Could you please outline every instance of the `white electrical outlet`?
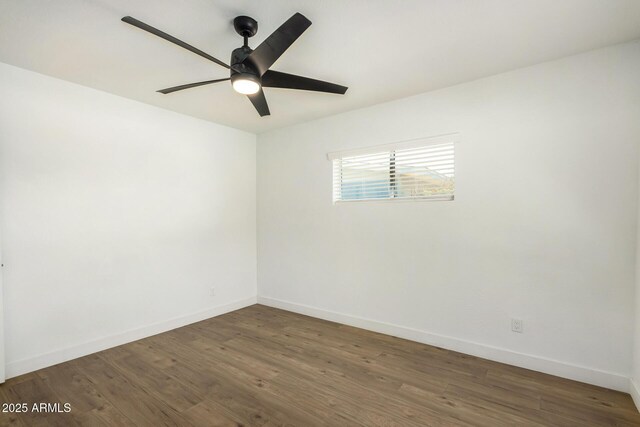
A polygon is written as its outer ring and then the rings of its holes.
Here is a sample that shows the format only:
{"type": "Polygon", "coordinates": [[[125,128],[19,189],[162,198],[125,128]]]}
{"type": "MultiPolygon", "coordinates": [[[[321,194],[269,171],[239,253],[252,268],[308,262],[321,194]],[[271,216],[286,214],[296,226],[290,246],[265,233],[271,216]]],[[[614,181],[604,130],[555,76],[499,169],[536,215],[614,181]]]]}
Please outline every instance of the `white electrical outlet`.
{"type": "Polygon", "coordinates": [[[511,328],[513,332],[522,333],[523,333],[523,321],[520,319],[516,319],[512,318],[511,321],[511,328]]]}
{"type": "Polygon", "coordinates": [[[210,294],[211,296],[215,296],[216,294],[216,289],[215,287],[211,287],[210,290],[210,294]]]}

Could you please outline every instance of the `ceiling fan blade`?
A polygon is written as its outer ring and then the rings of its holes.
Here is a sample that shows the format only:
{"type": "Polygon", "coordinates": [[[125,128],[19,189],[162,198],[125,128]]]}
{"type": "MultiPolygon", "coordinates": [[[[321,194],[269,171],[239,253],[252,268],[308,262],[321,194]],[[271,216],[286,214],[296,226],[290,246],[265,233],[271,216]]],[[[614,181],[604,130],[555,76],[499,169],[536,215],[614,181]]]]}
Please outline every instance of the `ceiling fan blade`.
{"type": "Polygon", "coordinates": [[[223,81],[227,81],[231,78],[225,78],[221,79],[211,80],[199,82],[187,84],[159,90],[156,92],[167,94],[178,91],[190,88],[211,84],[223,81]]]}
{"type": "Polygon", "coordinates": [[[122,21],[139,28],[164,39],[194,53],[228,69],[231,68],[227,64],[200,50],[168,34],[149,25],[129,16],[126,16],[121,19],[122,21]]]}
{"type": "Polygon", "coordinates": [[[261,88],[257,93],[250,95],[246,95],[250,100],[260,115],[262,117],[270,114],[269,108],[263,91],[261,88]]]}
{"type": "Polygon", "coordinates": [[[257,47],[243,62],[253,64],[262,76],[269,68],[296,40],[311,24],[311,21],[301,14],[297,12],[283,24],[257,47]]]}
{"type": "Polygon", "coordinates": [[[262,86],[265,87],[282,88],[333,93],[338,94],[345,94],[348,88],[348,87],[343,86],[332,83],[300,76],[269,70],[262,76],[262,86]]]}

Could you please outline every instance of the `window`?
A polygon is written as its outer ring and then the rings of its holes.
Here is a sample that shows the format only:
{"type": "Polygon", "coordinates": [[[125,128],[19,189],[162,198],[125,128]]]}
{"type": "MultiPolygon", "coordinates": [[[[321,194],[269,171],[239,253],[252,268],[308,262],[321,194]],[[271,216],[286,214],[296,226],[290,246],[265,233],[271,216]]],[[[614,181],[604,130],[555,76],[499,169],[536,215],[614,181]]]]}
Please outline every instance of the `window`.
{"type": "Polygon", "coordinates": [[[333,202],[342,202],[376,200],[411,200],[415,199],[436,200],[454,200],[455,177],[454,158],[457,135],[446,135],[363,149],[328,154],[328,158],[333,161],[333,202]]]}

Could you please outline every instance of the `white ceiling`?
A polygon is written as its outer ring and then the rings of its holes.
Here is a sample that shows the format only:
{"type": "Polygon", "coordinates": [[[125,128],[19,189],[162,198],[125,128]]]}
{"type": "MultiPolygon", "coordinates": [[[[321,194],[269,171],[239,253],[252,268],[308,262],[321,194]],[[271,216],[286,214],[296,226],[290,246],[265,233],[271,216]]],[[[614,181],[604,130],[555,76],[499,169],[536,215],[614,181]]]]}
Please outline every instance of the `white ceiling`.
{"type": "Polygon", "coordinates": [[[584,51],[640,37],[640,0],[252,0],[0,0],[0,61],[189,115],[257,133],[423,92],[584,51]],[[234,92],[227,82],[166,95],[155,93],[157,89],[196,81],[227,77],[227,70],[192,53],[120,21],[121,16],[130,15],[181,39],[226,62],[232,50],[243,43],[233,29],[231,19],[240,14],[252,16],[259,22],[259,32],[249,43],[253,48],[295,12],[301,12],[314,23],[275,64],[273,69],[339,83],[351,87],[345,96],[265,88],[272,116],[260,118],[246,98],[234,92]]]}

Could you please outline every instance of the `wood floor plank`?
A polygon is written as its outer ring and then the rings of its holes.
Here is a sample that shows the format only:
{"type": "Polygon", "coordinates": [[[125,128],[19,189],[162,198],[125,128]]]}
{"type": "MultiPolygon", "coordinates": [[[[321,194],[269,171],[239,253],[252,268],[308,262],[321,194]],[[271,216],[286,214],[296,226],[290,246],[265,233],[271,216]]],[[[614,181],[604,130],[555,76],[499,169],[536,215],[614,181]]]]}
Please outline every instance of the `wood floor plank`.
{"type": "Polygon", "coordinates": [[[406,381],[408,376],[414,381],[418,381],[423,385],[437,390],[444,389],[447,383],[447,373],[431,368],[428,373],[421,370],[408,370],[404,367],[381,363],[373,358],[354,355],[339,348],[317,344],[311,341],[287,337],[286,334],[263,336],[257,334],[252,338],[240,337],[227,341],[228,345],[242,346],[252,342],[258,342],[261,349],[270,349],[277,351],[285,349],[292,354],[296,354],[298,358],[312,357],[326,370],[338,370],[346,375],[357,376],[363,380],[367,377],[378,382],[375,387],[382,387],[396,390],[406,381]]]}
{"type": "Polygon", "coordinates": [[[159,425],[176,426],[185,425],[185,421],[178,412],[154,398],[146,391],[146,387],[138,382],[138,378],[133,376],[127,377],[110,364],[104,361],[98,353],[72,361],[99,387],[99,391],[117,408],[138,426],[150,426],[159,425]]]}
{"type": "MultiPolygon", "coordinates": [[[[24,427],[19,415],[11,412],[4,412],[0,414],[0,427],[12,426],[13,427],[24,427]]],[[[13,402],[13,398],[8,395],[9,388],[0,384],[0,403],[17,403],[13,402]]]]}
{"type": "Polygon", "coordinates": [[[51,413],[41,409],[33,410],[34,405],[40,409],[40,404],[44,403],[61,404],[57,396],[42,379],[35,375],[31,379],[10,385],[8,389],[8,396],[11,402],[18,403],[27,403],[29,409],[25,414],[20,414],[22,423],[28,426],[79,426],[71,413],[51,413]]]}
{"type": "Polygon", "coordinates": [[[222,409],[216,403],[209,401],[203,401],[183,413],[184,417],[193,425],[207,427],[237,427],[243,425],[239,421],[235,420],[235,416],[222,409]]]}
{"type": "Polygon", "coordinates": [[[182,343],[169,342],[163,344],[159,343],[167,352],[177,358],[180,362],[164,371],[198,391],[207,400],[217,403],[234,415],[234,419],[239,419],[245,424],[251,425],[280,424],[304,425],[314,419],[308,412],[296,410],[278,396],[268,391],[270,384],[268,380],[252,373],[252,369],[249,365],[244,370],[234,366],[229,354],[222,357],[211,352],[202,353],[201,349],[182,343]]]}
{"type": "Polygon", "coordinates": [[[536,400],[534,405],[525,398],[511,398],[508,394],[504,395],[500,392],[496,393],[494,387],[487,391],[468,383],[464,383],[464,385],[455,385],[451,384],[446,391],[446,395],[460,401],[482,407],[488,408],[497,413],[508,413],[522,418],[522,425],[548,425],[560,427],[565,426],[576,426],[576,421],[558,414],[539,410],[540,402],[536,400]]]}
{"type": "Polygon", "coordinates": [[[101,393],[96,390],[96,387],[89,378],[79,371],[77,367],[72,363],[66,363],[39,370],[37,374],[48,387],[53,391],[60,401],[70,404],[75,412],[84,412],[103,407],[110,404],[106,398],[101,393]]]}
{"type": "Polygon", "coordinates": [[[502,426],[525,425],[527,424],[523,418],[504,412],[494,411],[486,405],[477,405],[463,401],[447,393],[435,393],[427,391],[415,386],[406,384],[402,386],[399,392],[399,396],[416,405],[421,405],[426,406],[443,414],[446,414],[459,422],[476,426],[497,427],[502,426]]]}
{"type": "Polygon", "coordinates": [[[0,426],[228,426],[428,426],[441,427],[486,426],[640,426],[640,416],[628,394],[589,385],[373,332],[259,305],[243,309],[15,378],[0,386],[0,399],[4,402],[71,403],[71,413],[50,413],[0,414],[0,426]]]}
{"type": "MultiPolygon", "coordinates": [[[[293,357],[278,353],[277,349],[268,349],[267,343],[259,343],[260,355],[279,362],[288,367],[287,372],[294,374],[298,382],[290,386],[294,393],[300,393],[305,384],[313,384],[321,386],[323,393],[319,393],[310,399],[317,401],[328,396],[335,397],[334,402],[346,401],[350,403],[349,407],[360,409],[370,412],[370,414],[357,412],[362,419],[370,415],[375,416],[378,421],[384,420],[402,425],[465,425],[467,424],[453,416],[446,404],[439,401],[442,397],[433,392],[437,398],[432,402],[412,402],[408,405],[402,400],[397,398],[399,387],[381,387],[383,383],[377,382],[377,375],[368,376],[354,375],[355,370],[350,367],[347,372],[341,370],[342,365],[332,358],[327,360],[319,358],[315,354],[297,355],[293,357]],[[385,409],[383,413],[376,412],[379,408],[372,401],[385,401],[385,409]],[[327,362],[332,362],[329,368],[327,362]]],[[[244,341],[239,337],[226,343],[230,347],[236,345],[240,348],[252,348],[251,343],[244,341]]],[[[495,425],[495,419],[490,421],[495,425]]]]}
{"type": "Polygon", "coordinates": [[[486,382],[492,384],[499,384],[506,388],[523,393],[530,393],[540,397],[543,393],[553,397],[565,397],[569,399],[583,402],[587,404],[623,407],[634,412],[638,412],[629,395],[621,392],[553,376],[524,369],[514,370],[509,366],[506,370],[499,366],[487,372],[486,382]]]}
{"type": "Polygon", "coordinates": [[[127,427],[135,425],[133,421],[123,415],[120,411],[110,404],[106,404],[86,412],[78,414],[74,414],[74,418],[79,425],[89,427],[127,427]]]}

